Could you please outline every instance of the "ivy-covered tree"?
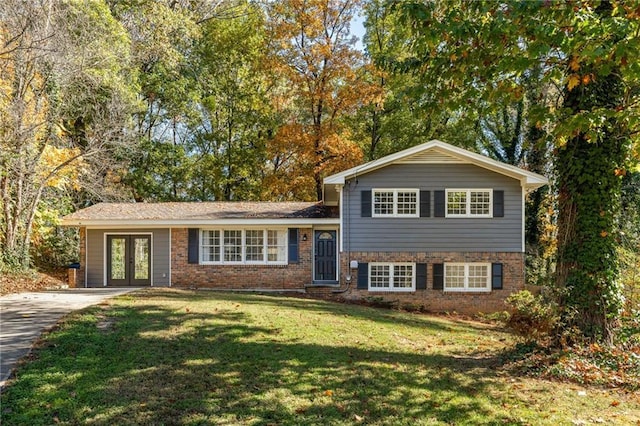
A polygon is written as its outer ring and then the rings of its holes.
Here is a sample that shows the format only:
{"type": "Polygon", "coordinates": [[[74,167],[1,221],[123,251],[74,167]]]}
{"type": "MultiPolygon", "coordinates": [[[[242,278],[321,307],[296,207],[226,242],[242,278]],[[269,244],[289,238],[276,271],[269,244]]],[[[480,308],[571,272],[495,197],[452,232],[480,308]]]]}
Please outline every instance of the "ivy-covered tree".
{"type": "Polygon", "coordinates": [[[640,65],[636,60],[640,47],[638,10],[632,5],[604,0],[570,4],[555,2],[466,2],[462,1],[398,3],[394,6],[412,29],[410,54],[398,65],[421,76],[427,90],[436,92],[439,99],[456,109],[465,110],[478,101],[496,110],[522,98],[526,73],[536,67],[541,67],[541,82],[554,99],[530,111],[530,118],[536,126],[549,132],[555,143],[555,174],[558,193],[558,258],[557,285],[564,290],[565,320],[577,326],[587,338],[607,340],[622,306],[616,250],[618,236],[617,221],[620,211],[620,181],[630,162],[639,160],[631,157],[632,138],[637,137],[640,84],[640,65]]]}

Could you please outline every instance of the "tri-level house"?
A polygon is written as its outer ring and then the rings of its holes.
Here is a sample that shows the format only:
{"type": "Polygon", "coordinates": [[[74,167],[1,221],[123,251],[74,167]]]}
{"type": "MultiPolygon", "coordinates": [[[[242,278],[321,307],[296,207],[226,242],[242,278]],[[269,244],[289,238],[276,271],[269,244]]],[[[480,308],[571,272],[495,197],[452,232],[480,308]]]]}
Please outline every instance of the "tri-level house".
{"type": "Polygon", "coordinates": [[[119,286],[166,286],[257,291],[295,291],[357,299],[376,296],[434,311],[486,312],[504,309],[504,298],[524,287],[525,198],[527,193],[547,184],[545,177],[439,141],[434,140],[324,178],[324,200],[318,203],[296,202],[184,202],[162,203],[101,203],[78,211],[63,218],[63,225],[80,227],[80,265],[78,285],[86,287],[119,286]]]}

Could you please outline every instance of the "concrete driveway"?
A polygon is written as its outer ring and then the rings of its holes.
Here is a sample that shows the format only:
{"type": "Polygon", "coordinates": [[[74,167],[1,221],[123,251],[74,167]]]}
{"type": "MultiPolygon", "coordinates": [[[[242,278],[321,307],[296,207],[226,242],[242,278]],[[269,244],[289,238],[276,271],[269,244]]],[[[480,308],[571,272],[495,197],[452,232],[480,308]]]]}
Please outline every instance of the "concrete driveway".
{"type": "Polygon", "coordinates": [[[12,294],[0,297],[0,387],[4,386],[12,371],[19,359],[28,354],[34,342],[44,330],[56,324],[59,319],[70,312],[98,303],[106,299],[133,291],[138,288],[92,288],[90,289],[71,289],[40,292],[12,294]]]}

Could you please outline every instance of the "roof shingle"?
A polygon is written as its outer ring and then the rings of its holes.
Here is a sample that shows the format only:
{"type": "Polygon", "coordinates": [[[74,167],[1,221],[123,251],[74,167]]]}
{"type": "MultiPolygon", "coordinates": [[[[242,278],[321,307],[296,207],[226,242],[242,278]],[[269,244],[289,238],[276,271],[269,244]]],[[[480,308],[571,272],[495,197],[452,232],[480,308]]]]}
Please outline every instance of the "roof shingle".
{"type": "Polygon", "coordinates": [[[64,217],[63,222],[99,220],[115,220],[119,221],[128,220],[144,221],[165,220],[175,221],[186,220],[246,219],[293,219],[338,218],[338,208],[330,207],[317,202],[164,202],[162,203],[100,203],[77,211],[64,217]]]}

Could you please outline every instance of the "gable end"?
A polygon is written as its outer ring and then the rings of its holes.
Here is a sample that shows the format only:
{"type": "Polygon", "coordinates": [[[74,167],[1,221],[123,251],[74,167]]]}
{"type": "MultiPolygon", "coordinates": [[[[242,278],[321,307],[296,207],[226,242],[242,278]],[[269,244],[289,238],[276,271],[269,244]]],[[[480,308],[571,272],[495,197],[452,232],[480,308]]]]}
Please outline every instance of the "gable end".
{"type": "Polygon", "coordinates": [[[398,160],[391,164],[464,164],[469,164],[470,161],[462,159],[438,149],[429,149],[398,160]]]}

